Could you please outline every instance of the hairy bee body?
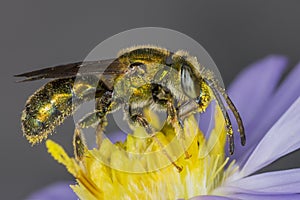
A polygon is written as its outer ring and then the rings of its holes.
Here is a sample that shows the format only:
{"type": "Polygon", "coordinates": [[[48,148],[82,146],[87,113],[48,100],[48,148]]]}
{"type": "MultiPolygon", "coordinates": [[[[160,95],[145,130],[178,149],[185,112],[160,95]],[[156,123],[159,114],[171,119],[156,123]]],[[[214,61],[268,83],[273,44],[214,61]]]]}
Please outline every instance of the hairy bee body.
{"type": "Polygon", "coordinates": [[[48,83],[32,95],[28,100],[22,115],[22,125],[24,134],[29,141],[34,144],[46,138],[48,134],[52,133],[56,126],[60,125],[66,117],[70,116],[83,102],[96,98],[96,111],[87,116],[79,122],[79,126],[84,128],[97,123],[101,130],[106,126],[106,115],[122,107],[127,116],[129,123],[134,126],[137,125],[143,126],[150,135],[153,130],[140,111],[145,107],[149,107],[153,109],[163,109],[167,110],[169,123],[177,123],[181,124],[185,117],[196,112],[204,112],[214,96],[221,108],[226,122],[226,126],[230,142],[230,153],[233,153],[233,133],[230,120],[225,107],[220,97],[220,94],[224,98],[237,119],[241,136],[242,144],[246,143],[242,122],[236,109],[223,88],[219,86],[210,72],[203,67],[199,65],[196,58],[183,51],[171,52],[163,48],[152,46],[138,46],[126,49],[120,52],[117,58],[109,61],[94,61],[69,64],[35,71],[18,75],[28,77],[24,80],[33,80],[45,78],[57,78],[48,83]]]}
{"type": "Polygon", "coordinates": [[[52,130],[58,125],[62,123],[66,116],[69,116],[72,112],[72,88],[74,83],[74,79],[58,79],[48,83],[40,89],[33,94],[28,100],[23,111],[21,120],[24,134],[31,143],[36,143],[47,137],[48,133],[48,130],[52,130]]]}
{"type": "Polygon", "coordinates": [[[94,80],[92,78],[81,80],[76,82],[76,87],[74,86],[75,78],[64,78],[62,79],[56,79],[47,83],[33,94],[27,101],[25,105],[25,109],[23,110],[21,119],[23,132],[26,137],[30,143],[34,144],[43,140],[47,138],[47,136],[53,132],[55,128],[59,125],[69,116],[73,114],[73,113],[83,101],[88,101],[95,96],[88,94],[93,86],[92,84],[94,80]]]}

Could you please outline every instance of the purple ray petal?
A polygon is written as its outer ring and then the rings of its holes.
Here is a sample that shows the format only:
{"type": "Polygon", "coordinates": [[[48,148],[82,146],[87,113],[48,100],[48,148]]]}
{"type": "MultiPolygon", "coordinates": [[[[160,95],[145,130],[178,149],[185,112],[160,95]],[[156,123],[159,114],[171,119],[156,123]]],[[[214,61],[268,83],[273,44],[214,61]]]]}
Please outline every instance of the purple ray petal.
{"type": "Polygon", "coordinates": [[[261,110],[273,92],[281,76],[283,71],[286,67],[287,63],[287,58],[282,56],[269,56],[251,65],[238,76],[230,86],[228,92],[246,123],[246,124],[253,120],[255,116],[260,113],[261,110]]]}
{"type": "Polygon", "coordinates": [[[231,196],[233,199],[250,200],[299,200],[300,198],[300,194],[296,194],[280,195],[266,195],[250,194],[246,194],[240,193],[242,194],[235,194],[231,196]]]}
{"type": "MultiPolygon", "coordinates": [[[[243,120],[247,137],[247,146],[252,136],[253,138],[252,131],[250,125],[255,118],[259,118],[264,113],[260,112],[265,109],[264,108],[273,92],[281,76],[284,69],[286,68],[287,60],[284,56],[269,56],[264,59],[260,61],[253,64],[241,73],[231,85],[228,91],[229,94],[237,108],[243,120]]],[[[236,142],[235,154],[230,158],[234,159],[239,160],[239,158],[248,148],[243,147],[239,142],[236,142]]],[[[239,141],[239,137],[237,133],[234,140],[239,141]]],[[[236,125],[234,122],[233,126],[236,131],[236,125]]],[[[234,119],[233,115],[231,113],[231,118],[234,119]]]]}
{"type": "Polygon", "coordinates": [[[215,126],[215,120],[214,122],[215,112],[215,108],[216,102],[214,101],[212,101],[208,107],[207,106],[206,111],[200,114],[198,120],[199,125],[200,129],[207,138],[208,140],[208,137],[215,126]]]}
{"type": "Polygon", "coordinates": [[[273,96],[266,105],[267,114],[263,116],[267,119],[265,123],[261,123],[257,128],[258,129],[267,131],[275,122],[300,95],[300,62],[289,75],[281,85],[273,96]]]}
{"type": "Polygon", "coordinates": [[[300,87],[300,79],[298,78],[300,75],[300,64],[298,64],[295,69],[294,69],[283,83],[276,93],[270,100],[268,104],[266,105],[265,110],[261,118],[257,118],[257,120],[252,123],[251,126],[254,127],[252,132],[257,133],[254,137],[249,138],[248,143],[248,150],[242,157],[245,159],[241,159],[237,162],[241,165],[243,165],[248,157],[254,149],[265,133],[291,104],[299,95],[300,87]],[[264,119],[264,123],[260,123],[262,117],[264,119]]]}
{"type": "Polygon", "coordinates": [[[67,182],[59,182],[50,185],[35,193],[29,196],[26,200],[69,200],[77,200],[78,198],[70,187],[69,185],[73,183],[67,182]]]}
{"type": "Polygon", "coordinates": [[[271,163],[281,157],[299,148],[300,148],[300,96],[292,105],[273,126],[266,134],[261,140],[241,170],[241,174],[245,177],[253,173],[271,163]]]}
{"type": "MultiPolygon", "coordinates": [[[[265,106],[264,111],[261,116],[256,118],[251,124],[251,129],[254,136],[249,138],[247,147],[248,151],[242,157],[247,158],[261,139],[266,131],[270,128],[283,113],[300,95],[300,63],[295,68],[289,75],[273,96],[265,106]]],[[[239,160],[239,164],[243,165],[245,161],[245,160],[239,160]]]]}
{"type": "Polygon", "coordinates": [[[233,199],[229,198],[221,196],[214,196],[208,195],[210,196],[206,195],[208,196],[204,195],[206,196],[199,196],[191,198],[189,199],[192,200],[231,200],[233,199]]]}
{"type": "Polygon", "coordinates": [[[251,176],[237,180],[227,184],[225,187],[233,187],[236,193],[245,193],[245,191],[249,191],[246,193],[262,194],[260,193],[271,194],[293,194],[299,192],[300,184],[300,168],[296,169],[284,170],[281,171],[269,172],[251,176]]]}

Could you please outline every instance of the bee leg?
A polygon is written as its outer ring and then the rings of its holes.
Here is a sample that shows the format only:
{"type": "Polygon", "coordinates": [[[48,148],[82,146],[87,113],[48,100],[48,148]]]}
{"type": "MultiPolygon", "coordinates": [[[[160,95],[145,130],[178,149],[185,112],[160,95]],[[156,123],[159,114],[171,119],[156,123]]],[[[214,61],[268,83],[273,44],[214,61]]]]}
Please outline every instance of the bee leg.
{"type": "MultiPolygon", "coordinates": [[[[179,116],[177,110],[178,110],[175,106],[173,95],[169,89],[159,84],[152,84],[152,95],[154,102],[158,104],[167,109],[167,120],[169,124],[171,124],[180,138],[179,139],[181,142],[184,149],[186,149],[183,144],[184,138],[183,125],[183,121],[179,116]]],[[[185,150],[185,158],[187,159],[191,157],[191,155],[185,150]]]]}
{"type": "Polygon", "coordinates": [[[88,128],[97,125],[96,132],[96,142],[99,148],[103,139],[102,135],[104,130],[107,125],[107,121],[106,117],[108,113],[109,113],[113,110],[112,105],[112,91],[106,91],[102,96],[96,99],[96,110],[93,112],[88,114],[77,123],[78,127],[83,128],[88,128]]]}
{"type": "Polygon", "coordinates": [[[129,104],[128,108],[129,112],[129,116],[133,123],[136,123],[145,128],[146,132],[150,135],[161,148],[163,153],[178,171],[180,172],[184,169],[182,167],[177,165],[172,159],[168,152],[166,151],[164,146],[156,136],[153,130],[153,129],[144,116],[141,113],[143,112],[136,112],[134,113],[132,108],[129,104]]]}
{"type": "Polygon", "coordinates": [[[74,132],[73,140],[73,144],[75,159],[78,161],[82,161],[82,159],[87,149],[86,145],[85,140],[80,129],[76,128],[74,132]]]}
{"type": "Polygon", "coordinates": [[[162,85],[153,83],[152,85],[151,83],[152,89],[152,96],[154,103],[155,103],[167,109],[167,119],[168,123],[176,126],[177,127],[173,127],[178,131],[182,131],[183,125],[181,120],[178,120],[179,116],[178,118],[177,110],[174,105],[175,104],[173,98],[173,96],[168,88],[162,86],[162,85]]]}
{"type": "Polygon", "coordinates": [[[79,128],[86,128],[93,127],[97,125],[97,122],[98,124],[100,120],[98,120],[102,118],[98,116],[102,113],[98,110],[94,110],[96,111],[89,113],[81,119],[79,120],[78,124],[77,124],[79,128]]]}

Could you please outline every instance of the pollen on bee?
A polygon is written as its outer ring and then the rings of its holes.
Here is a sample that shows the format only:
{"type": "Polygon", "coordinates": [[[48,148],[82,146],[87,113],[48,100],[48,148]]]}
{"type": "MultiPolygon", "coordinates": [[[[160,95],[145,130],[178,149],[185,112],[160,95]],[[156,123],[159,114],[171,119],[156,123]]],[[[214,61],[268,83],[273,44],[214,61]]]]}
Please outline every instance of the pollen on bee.
{"type": "MultiPolygon", "coordinates": [[[[166,49],[150,45],[139,45],[120,51],[117,58],[101,61],[86,61],[66,64],[17,75],[26,77],[25,81],[47,78],[56,78],[43,86],[28,99],[21,117],[23,133],[30,142],[34,144],[44,139],[69,116],[73,114],[79,106],[85,102],[96,100],[96,108],[94,114],[81,120],[83,126],[78,123],[81,128],[87,128],[99,122],[103,131],[107,123],[107,115],[115,112],[122,107],[128,118],[129,126],[141,126],[151,135],[155,120],[146,118],[146,114],[142,112],[145,107],[159,111],[167,111],[167,121],[177,132],[181,132],[185,120],[188,116],[204,112],[214,97],[221,108],[229,136],[232,137],[233,133],[229,116],[222,100],[222,96],[238,121],[242,144],[246,143],[242,121],[235,107],[223,88],[215,80],[213,73],[199,64],[196,58],[183,51],[172,52],[166,49]],[[79,67],[86,67],[91,70],[78,73],[79,67]],[[75,103],[72,102],[75,97],[75,103]]],[[[74,144],[80,158],[82,142],[78,133],[74,144]]]]}
{"type": "Polygon", "coordinates": [[[72,105],[69,103],[72,98],[71,88],[72,84],[73,84],[72,79],[59,79],[48,83],[41,88],[32,95],[28,100],[22,113],[21,122],[22,120],[22,129],[24,134],[29,142],[33,144],[40,142],[44,139],[50,134],[54,131],[55,127],[62,123],[64,119],[72,113],[72,105]],[[70,87],[66,87],[68,84],[70,87]]]}
{"type": "Polygon", "coordinates": [[[53,104],[49,103],[45,105],[38,110],[37,120],[38,120],[42,122],[46,121],[52,113],[54,108],[53,109],[53,104]]]}

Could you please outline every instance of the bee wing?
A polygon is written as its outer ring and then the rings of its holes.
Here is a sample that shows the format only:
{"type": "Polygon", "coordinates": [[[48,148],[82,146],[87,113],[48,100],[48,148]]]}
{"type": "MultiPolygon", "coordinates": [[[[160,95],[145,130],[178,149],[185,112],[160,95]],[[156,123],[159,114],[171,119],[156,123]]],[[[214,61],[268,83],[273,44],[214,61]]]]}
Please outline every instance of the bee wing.
{"type": "Polygon", "coordinates": [[[108,60],[92,61],[88,61],[72,63],[50,67],[42,69],[24,73],[16,75],[13,76],[18,77],[27,77],[19,82],[31,81],[48,78],[67,78],[74,77],[78,75],[98,74],[109,75],[116,75],[123,74],[124,72],[124,66],[122,67],[121,63],[116,59],[106,59],[108,60]]]}

